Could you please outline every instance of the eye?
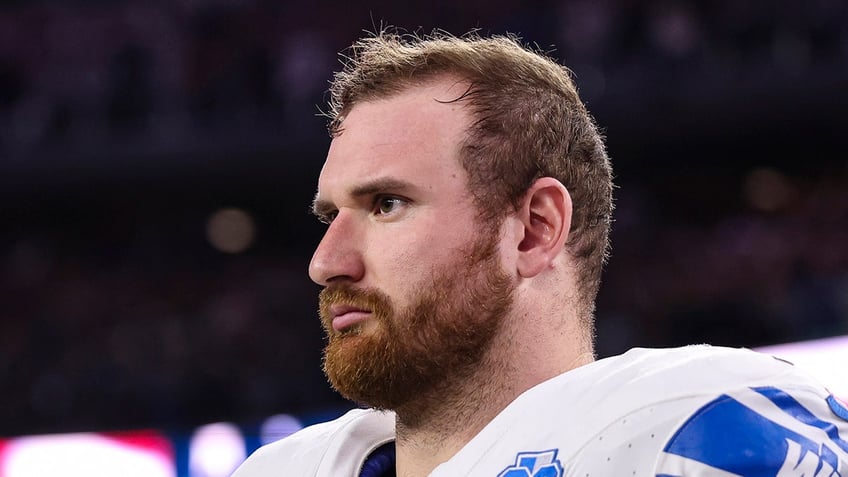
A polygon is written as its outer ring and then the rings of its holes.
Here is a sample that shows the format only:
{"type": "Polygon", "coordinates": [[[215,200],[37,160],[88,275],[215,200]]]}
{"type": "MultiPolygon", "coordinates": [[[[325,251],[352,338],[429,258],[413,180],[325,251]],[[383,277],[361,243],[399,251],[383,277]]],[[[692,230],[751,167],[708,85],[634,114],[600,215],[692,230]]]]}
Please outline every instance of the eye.
{"type": "Polygon", "coordinates": [[[406,200],[393,196],[376,196],[373,211],[374,215],[387,215],[395,212],[404,205],[406,204],[406,200]]]}

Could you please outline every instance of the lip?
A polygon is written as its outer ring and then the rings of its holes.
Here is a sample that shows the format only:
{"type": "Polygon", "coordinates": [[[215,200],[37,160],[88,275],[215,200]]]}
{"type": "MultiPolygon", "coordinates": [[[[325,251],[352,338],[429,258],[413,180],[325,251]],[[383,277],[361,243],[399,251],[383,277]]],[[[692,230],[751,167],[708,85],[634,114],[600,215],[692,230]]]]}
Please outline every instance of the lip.
{"type": "Polygon", "coordinates": [[[329,310],[332,317],[332,327],[337,331],[341,331],[363,321],[367,320],[371,316],[371,311],[353,306],[340,304],[341,305],[333,305],[329,310]]]}

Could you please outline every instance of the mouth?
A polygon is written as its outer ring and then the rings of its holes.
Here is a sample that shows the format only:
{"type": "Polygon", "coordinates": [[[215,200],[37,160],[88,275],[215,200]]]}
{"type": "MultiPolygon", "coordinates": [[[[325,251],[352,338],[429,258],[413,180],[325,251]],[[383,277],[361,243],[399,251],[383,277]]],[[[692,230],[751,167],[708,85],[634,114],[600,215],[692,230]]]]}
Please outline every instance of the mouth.
{"type": "Polygon", "coordinates": [[[330,307],[330,315],[333,329],[337,331],[342,331],[355,325],[366,321],[371,315],[371,311],[366,309],[360,308],[354,306],[341,304],[330,307]]]}

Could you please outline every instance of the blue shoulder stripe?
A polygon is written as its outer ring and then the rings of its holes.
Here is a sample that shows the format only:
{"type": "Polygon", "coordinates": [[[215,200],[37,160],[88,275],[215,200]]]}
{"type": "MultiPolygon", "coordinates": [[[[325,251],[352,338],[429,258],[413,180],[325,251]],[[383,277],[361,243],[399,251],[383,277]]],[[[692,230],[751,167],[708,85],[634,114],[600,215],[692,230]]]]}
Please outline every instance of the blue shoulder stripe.
{"type": "Polygon", "coordinates": [[[836,422],[828,422],[826,417],[818,417],[788,393],[773,387],[751,389],[773,403],[777,409],[757,409],[749,407],[728,395],[721,395],[698,410],[671,436],[664,449],[665,453],[675,455],[744,477],[757,477],[781,475],[805,475],[848,476],[848,444],[839,433],[836,422]],[[778,419],[783,425],[774,420],[779,412],[786,413],[796,425],[785,419],[778,419]],[[825,432],[818,435],[810,431],[812,426],[825,432]]]}
{"type": "Polygon", "coordinates": [[[827,402],[832,412],[843,420],[848,421],[848,410],[833,394],[827,397],[827,402]]]}
{"type": "Polygon", "coordinates": [[[752,389],[764,396],[774,403],[784,412],[803,423],[820,429],[824,431],[832,441],[844,451],[848,453],[848,441],[842,439],[835,424],[821,420],[804,407],[794,398],[784,391],[773,387],[760,387],[752,389]]]}

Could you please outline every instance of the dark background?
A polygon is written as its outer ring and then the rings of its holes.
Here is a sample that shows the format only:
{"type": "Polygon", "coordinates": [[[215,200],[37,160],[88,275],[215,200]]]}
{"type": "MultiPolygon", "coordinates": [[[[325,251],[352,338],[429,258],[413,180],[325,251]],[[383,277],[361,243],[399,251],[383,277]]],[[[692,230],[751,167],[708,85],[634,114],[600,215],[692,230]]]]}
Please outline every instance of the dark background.
{"type": "Polygon", "coordinates": [[[279,412],[311,412],[346,405],[330,391],[319,368],[322,335],[314,312],[317,288],[306,277],[307,263],[323,229],[307,212],[329,140],[319,113],[338,53],[365,31],[389,23],[417,33],[439,28],[458,34],[477,27],[483,34],[511,32],[549,52],[573,69],[582,94],[607,136],[618,184],[613,254],[598,305],[598,352],[604,357],[634,346],[668,346],[699,342],[751,347],[848,333],[848,115],[848,4],[839,0],[789,1],[601,1],[331,2],[324,0],[295,4],[257,0],[93,1],[7,1],[0,3],[0,428],[2,435],[158,426],[179,429],[221,419],[245,422],[279,412]],[[223,221],[223,232],[245,231],[238,218],[252,220],[253,240],[235,252],[210,240],[210,218],[222,208],[238,208],[243,215],[223,221]]]}

